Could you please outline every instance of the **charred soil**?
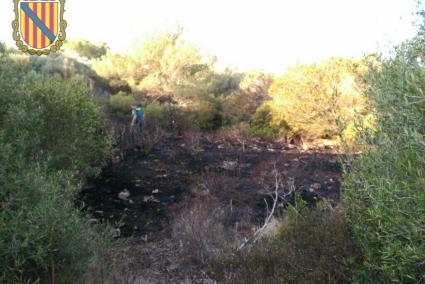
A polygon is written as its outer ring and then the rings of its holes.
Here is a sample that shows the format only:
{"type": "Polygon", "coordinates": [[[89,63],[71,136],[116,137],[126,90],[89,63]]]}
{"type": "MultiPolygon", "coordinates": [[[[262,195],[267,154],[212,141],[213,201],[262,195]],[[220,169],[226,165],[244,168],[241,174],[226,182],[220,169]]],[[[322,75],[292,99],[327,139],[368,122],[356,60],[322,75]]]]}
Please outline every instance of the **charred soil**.
{"type": "Polygon", "coordinates": [[[117,237],[128,237],[132,244],[137,247],[145,258],[145,264],[157,271],[164,271],[161,275],[177,268],[169,256],[159,256],[158,254],[167,255],[163,248],[170,247],[166,250],[171,256],[173,249],[178,250],[177,242],[173,241],[172,222],[183,208],[197,201],[200,195],[207,193],[214,195],[216,202],[238,214],[225,222],[236,223],[242,218],[252,225],[258,225],[262,223],[266,214],[266,203],[269,197],[264,189],[273,168],[280,172],[283,177],[293,179],[296,190],[312,207],[320,198],[325,198],[332,203],[338,203],[341,172],[338,156],[333,150],[327,147],[318,147],[314,149],[303,150],[293,145],[266,141],[254,138],[239,140],[219,135],[194,133],[186,135],[166,135],[146,153],[140,148],[131,149],[122,161],[109,167],[97,178],[89,183],[81,193],[80,200],[84,202],[86,210],[93,216],[94,221],[108,222],[117,229],[117,237]]]}

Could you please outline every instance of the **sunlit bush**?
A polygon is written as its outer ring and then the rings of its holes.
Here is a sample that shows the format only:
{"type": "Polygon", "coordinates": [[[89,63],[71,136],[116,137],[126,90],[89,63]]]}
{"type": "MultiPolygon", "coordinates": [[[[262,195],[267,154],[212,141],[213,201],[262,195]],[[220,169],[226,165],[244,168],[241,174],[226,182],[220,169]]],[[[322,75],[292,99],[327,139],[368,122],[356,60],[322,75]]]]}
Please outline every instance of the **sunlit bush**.
{"type": "Polygon", "coordinates": [[[167,33],[158,35],[147,40],[142,44],[135,45],[131,53],[124,55],[119,55],[108,53],[106,57],[92,63],[99,75],[109,79],[120,79],[128,82],[133,91],[143,93],[158,98],[165,96],[172,96],[175,101],[185,101],[185,92],[189,89],[200,89],[199,85],[208,76],[210,61],[202,56],[196,46],[184,40],[180,30],[173,33],[167,33]]]}
{"type": "Polygon", "coordinates": [[[365,117],[369,112],[369,104],[363,93],[365,89],[363,78],[367,71],[367,61],[333,58],[317,64],[298,65],[287,70],[283,76],[276,79],[269,89],[269,95],[272,99],[268,102],[272,115],[272,124],[276,126],[287,125],[290,130],[289,135],[301,135],[307,138],[330,138],[335,137],[339,134],[340,130],[337,124],[338,120],[343,121],[346,128],[354,125],[357,119],[365,117]]]}

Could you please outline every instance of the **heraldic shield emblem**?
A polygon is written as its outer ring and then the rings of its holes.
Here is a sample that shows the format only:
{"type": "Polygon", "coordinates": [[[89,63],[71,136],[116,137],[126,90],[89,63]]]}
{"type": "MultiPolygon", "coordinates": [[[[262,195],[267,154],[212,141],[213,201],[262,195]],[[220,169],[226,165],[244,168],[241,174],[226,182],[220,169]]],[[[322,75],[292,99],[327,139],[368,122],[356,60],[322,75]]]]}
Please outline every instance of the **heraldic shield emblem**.
{"type": "Polygon", "coordinates": [[[34,55],[48,55],[52,52],[58,51],[63,44],[66,37],[65,31],[67,24],[63,17],[65,0],[14,0],[15,19],[12,23],[13,31],[13,38],[16,42],[17,47],[22,51],[34,55]]]}

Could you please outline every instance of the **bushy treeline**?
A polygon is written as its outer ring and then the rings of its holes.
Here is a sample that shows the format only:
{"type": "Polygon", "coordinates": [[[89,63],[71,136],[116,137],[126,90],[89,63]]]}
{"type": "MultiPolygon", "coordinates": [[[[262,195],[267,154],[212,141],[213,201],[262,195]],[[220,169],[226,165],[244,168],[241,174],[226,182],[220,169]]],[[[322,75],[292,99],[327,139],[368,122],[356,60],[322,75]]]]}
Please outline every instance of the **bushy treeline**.
{"type": "Polygon", "coordinates": [[[160,34],[147,40],[142,44],[135,45],[132,52],[124,55],[109,53],[97,60],[92,60],[91,65],[97,74],[108,80],[109,84],[119,92],[119,97],[112,96],[109,105],[109,111],[128,109],[127,105],[131,102],[140,102],[148,108],[151,103],[168,105],[179,110],[193,122],[193,126],[205,130],[214,130],[224,126],[234,125],[243,121],[247,122],[267,95],[268,88],[272,80],[272,75],[257,72],[241,73],[228,69],[218,73],[214,66],[216,58],[202,55],[197,47],[183,39],[182,30],[176,32],[160,34]]]}
{"type": "Polygon", "coordinates": [[[59,73],[48,71],[49,63],[62,58],[44,59],[18,55],[4,47],[0,54],[0,283],[47,283],[55,276],[57,283],[76,283],[93,259],[108,242],[105,230],[92,226],[75,205],[75,198],[82,181],[87,177],[98,174],[111,152],[110,135],[106,132],[101,117],[100,107],[89,97],[84,83],[75,76],[65,76],[66,67],[56,63],[53,68],[65,68],[59,73]]]}
{"type": "Polygon", "coordinates": [[[376,130],[363,132],[361,143],[371,145],[370,149],[347,165],[343,186],[344,205],[352,226],[356,242],[362,251],[364,260],[357,272],[356,278],[357,283],[423,283],[425,279],[425,214],[425,126],[425,85],[424,46],[425,34],[421,31],[417,37],[397,47],[390,58],[383,58],[380,63],[369,76],[370,87],[367,94],[373,100],[377,113],[376,130]]]}
{"type": "Polygon", "coordinates": [[[332,58],[315,64],[298,65],[288,69],[283,76],[276,78],[270,74],[258,72],[241,73],[228,69],[218,72],[215,67],[215,57],[202,55],[197,47],[184,39],[182,29],[175,32],[159,34],[146,40],[141,44],[135,44],[131,52],[124,54],[114,54],[104,44],[96,45],[86,41],[71,42],[68,47],[87,60],[91,71],[103,81],[112,95],[106,105],[109,114],[116,117],[123,113],[128,114],[128,104],[138,102],[148,108],[151,103],[166,105],[179,111],[196,127],[202,130],[215,130],[221,127],[237,126],[242,122],[251,134],[274,138],[290,138],[297,135],[307,138],[335,138],[342,133],[344,140],[353,140],[355,135],[355,124],[365,122],[371,125],[373,120],[368,99],[364,96],[365,86],[364,79],[372,57],[361,59],[332,58]]]}

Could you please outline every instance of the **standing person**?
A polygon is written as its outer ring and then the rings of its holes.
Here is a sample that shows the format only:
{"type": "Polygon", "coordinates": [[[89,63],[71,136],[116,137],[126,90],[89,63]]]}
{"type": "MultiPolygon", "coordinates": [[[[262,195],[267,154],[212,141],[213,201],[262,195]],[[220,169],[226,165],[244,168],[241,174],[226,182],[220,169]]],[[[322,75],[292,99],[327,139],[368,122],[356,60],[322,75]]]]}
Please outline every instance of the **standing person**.
{"type": "Polygon", "coordinates": [[[141,107],[139,106],[131,105],[131,113],[132,117],[131,124],[131,133],[134,135],[139,135],[141,132],[142,127],[144,122],[144,113],[141,107]]]}

